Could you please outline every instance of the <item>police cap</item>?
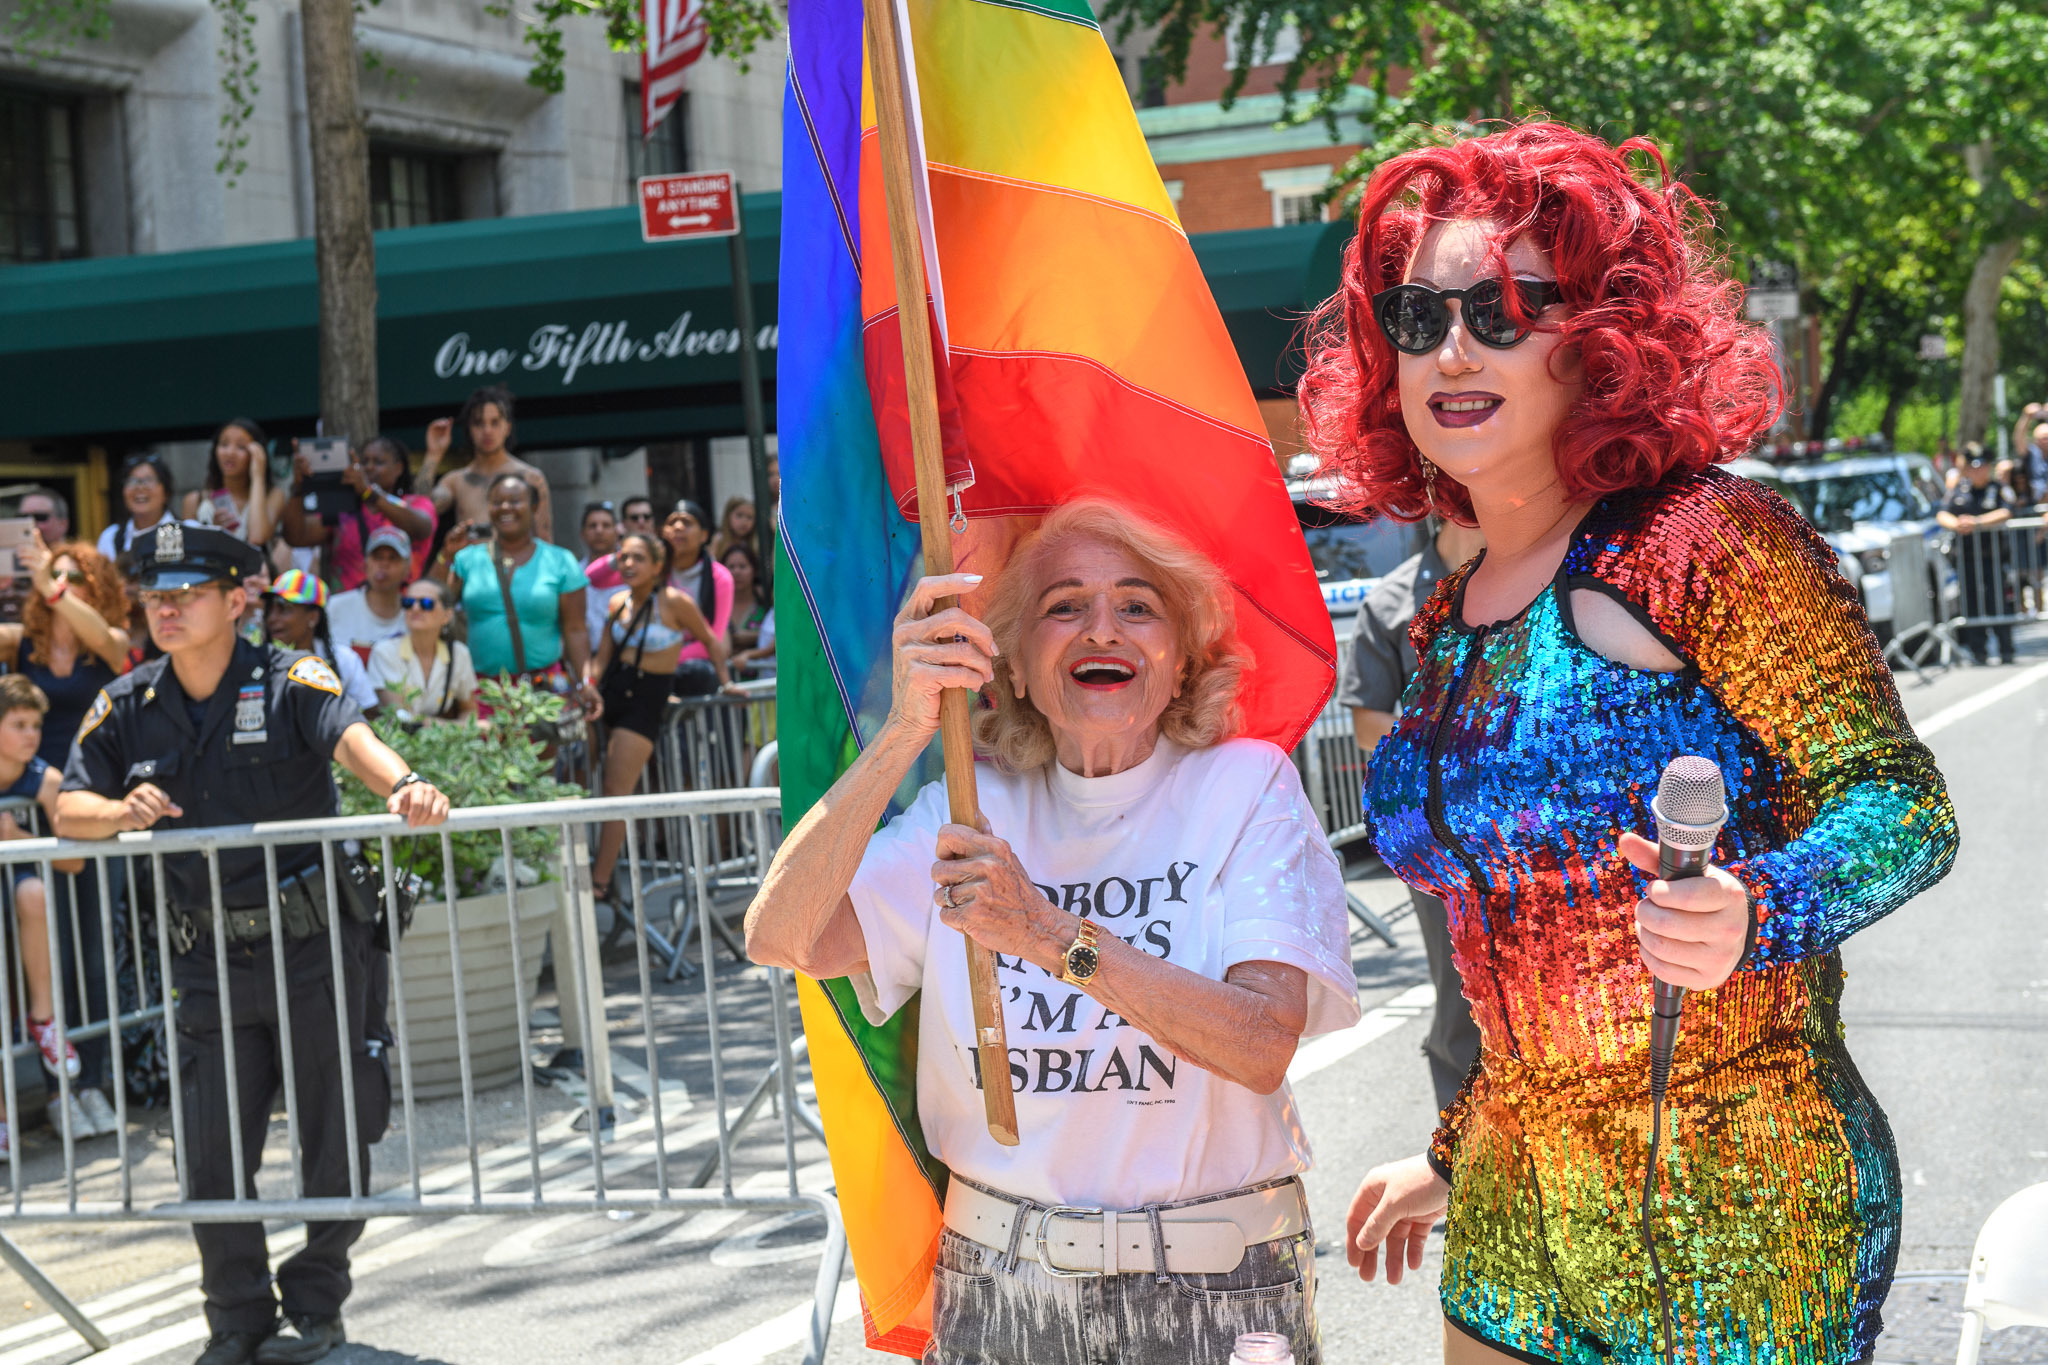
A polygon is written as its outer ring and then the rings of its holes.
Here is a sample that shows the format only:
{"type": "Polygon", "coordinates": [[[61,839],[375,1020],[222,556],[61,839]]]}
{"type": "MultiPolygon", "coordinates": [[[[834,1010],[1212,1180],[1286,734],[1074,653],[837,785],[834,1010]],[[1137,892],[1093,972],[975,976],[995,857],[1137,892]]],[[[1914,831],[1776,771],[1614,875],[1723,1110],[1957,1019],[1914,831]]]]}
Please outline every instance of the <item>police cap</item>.
{"type": "Polygon", "coordinates": [[[168,519],[133,539],[131,550],[137,586],[144,590],[175,589],[219,581],[235,586],[264,566],[262,550],[218,529],[187,525],[168,519]]]}

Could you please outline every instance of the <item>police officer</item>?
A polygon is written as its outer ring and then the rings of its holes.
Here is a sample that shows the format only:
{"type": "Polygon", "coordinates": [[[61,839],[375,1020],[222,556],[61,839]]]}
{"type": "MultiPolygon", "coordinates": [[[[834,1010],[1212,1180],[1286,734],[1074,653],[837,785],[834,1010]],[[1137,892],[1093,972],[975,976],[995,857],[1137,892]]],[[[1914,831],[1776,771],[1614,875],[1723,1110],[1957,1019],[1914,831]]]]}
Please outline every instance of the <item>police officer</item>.
{"type": "MultiPolygon", "coordinates": [[[[414,828],[446,819],[448,800],[374,735],[328,665],[313,655],[240,639],[234,624],[247,604],[242,581],[262,568],[261,550],[219,531],[167,522],[137,538],[134,548],[140,597],[159,656],[109,684],[91,707],[71,751],[55,817],[60,835],[93,840],[132,830],[217,826],[336,815],[338,802],[329,760],[344,764],[414,828]]],[[[281,1083],[281,1033],[262,850],[241,848],[218,854],[224,914],[217,917],[203,855],[176,855],[163,861],[176,957],[173,968],[190,1198],[221,1201],[235,1196],[225,1049],[233,1046],[247,1194],[252,1197],[270,1110],[281,1083]],[[225,939],[230,1001],[220,1000],[215,935],[225,939]]],[[[277,854],[305,1195],[347,1197],[352,1156],[367,1187],[368,1147],[348,1153],[339,1066],[353,1066],[364,1145],[388,1118],[388,1077],[376,1107],[377,1065],[366,1065],[365,982],[373,935],[374,896],[351,897],[337,868],[341,907],[329,906],[318,844],[281,847],[277,854]],[[343,961],[330,961],[328,915],[342,922],[343,961]],[[335,992],[348,1001],[347,1037],[337,1034],[335,992]]],[[[345,1339],[339,1310],[350,1289],[349,1251],[363,1223],[310,1222],[304,1248],[279,1265],[273,1286],[261,1222],[195,1224],[210,1338],[199,1365],[279,1365],[317,1360],[345,1339]]]]}
{"type": "MultiPolygon", "coordinates": [[[[1961,582],[1963,612],[1967,618],[2003,617],[2007,619],[1989,627],[2004,664],[2016,663],[2012,618],[2017,612],[2010,572],[2017,559],[2010,533],[1997,529],[2014,517],[2014,496],[1998,476],[1993,458],[1979,442],[1969,442],[1964,447],[1961,472],[1936,515],[1938,523],[1955,536],[1953,551],[1961,582]]],[[[1987,665],[1986,626],[1972,623],[1957,630],[1958,639],[1977,665],[1987,665]]]]}

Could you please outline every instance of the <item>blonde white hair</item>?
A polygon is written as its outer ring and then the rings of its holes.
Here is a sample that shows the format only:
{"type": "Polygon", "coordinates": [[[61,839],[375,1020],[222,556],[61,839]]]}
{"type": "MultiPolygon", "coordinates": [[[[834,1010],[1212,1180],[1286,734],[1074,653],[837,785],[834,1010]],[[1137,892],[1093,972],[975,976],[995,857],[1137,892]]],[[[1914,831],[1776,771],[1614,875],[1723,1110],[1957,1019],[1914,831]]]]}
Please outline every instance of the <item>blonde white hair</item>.
{"type": "Polygon", "coordinates": [[[1175,629],[1185,657],[1180,692],[1164,709],[1158,722],[1162,735],[1188,748],[1205,748],[1240,733],[1243,723],[1240,693],[1243,675],[1252,665],[1236,634],[1232,588],[1212,560],[1174,535],[1101,499],[1083,498],[1060,505],[1014,550],[993,586],[983,614],[999,648],[992,684],[985,690],[994,705],[976,714],[976,747],[1006,773],[1032,772],[1054,761],[1056,748],[1049,721],[1027,696],[1019,698],[1015,681],[1027,616],[1039,596],[1044,567],[1057,551],[1076,541],[1091,541],[1118,549],[1139,563],[1162,597],[1165,618],[1175,629]]]}

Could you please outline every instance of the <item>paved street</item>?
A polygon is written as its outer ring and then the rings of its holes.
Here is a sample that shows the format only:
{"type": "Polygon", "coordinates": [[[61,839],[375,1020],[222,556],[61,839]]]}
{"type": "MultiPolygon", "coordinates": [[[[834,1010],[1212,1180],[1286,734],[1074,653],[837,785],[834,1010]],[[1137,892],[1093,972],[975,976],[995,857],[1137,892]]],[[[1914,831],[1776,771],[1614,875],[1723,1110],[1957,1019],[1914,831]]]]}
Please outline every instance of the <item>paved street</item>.
{"type": "MultiPolygon", "coordinates": [[[[2048,789],[2048,632],[2036,633],[2019,668],[1958,670],[1904,692],[1949,778],[1963,819],[1964,851],[1950,879],[1849,945],[1848,1025],[1853,1053],[1896,1128],[1905,1177],[1906,1239],[1879,1362],[1926,1365],[1953,1360],[1963,1271],[1978,1224],[2005,1193],[2048,1178],[2048,1081],[2039,1062],[2048,1033],[2048,896],[2028,870],[2048,789]]],[[[374,1225],[363,1247],[348,1327],[358,1343],[332,1358],[340,1365],[586,1361],[641,1365],[792,1365],[823,1225],[799,1216],[703,1214],[613,1218],[390,1220],[374,1225]]],[[[1357,961],[1369,1022],[1354,1034],[1303,1053],[1297,1089],[1321,1163],[1310,1184],[1323,1242],[1321,1309],[1327,1360],[1416,1365],[1438,1358],[1433,1265],[1396,1289],[1348,1280],[1339,1247],[1345,1199],[1370,1164],[1417,1151],[1432,1121],[1426,1068],[1417,1051],[1428,1011],[1423,959],[1398,886],[1370,877],[1356,887],[1397,922],[1398,950],[1361,939],[1357,961]]],[[[197,1351],[195,1267],[182,1230],[113,1228],[29,1231],[22,1239],[117,1339],[109,1364],[186,1361],[197,1351]]],[[[78,1360],[87,1352],[24,1292],[0,1304],[0,1365],[78,1360]]],[[[688,1070],[667,1098],[673,1144],[698,1134],[694,1151],[707,1153],[708,1081],[688,1070]]],[[[2048,1331],[2019,1330],[1988,1338],[1985,1361],[2048,1363],[2048,1331]]],[[[422,1165],[431,1171],[452,1163],[460,1113],[440,1106],[422,1131],[422,1165]]],[[[750,1133],[739,1178],[780,1168],[780,1126],[768,1118],[750,1133]]],[[[733,968],[740,1031],[765,1029],[759,974],[733,968]]],[[[886,1359],[864,1351],[846,1292],[830,1358],[837,1365],[886,1359]]],[[[586,1139],[568,1127],[572,1097],[549,1091],[548,1150],[573,1153],[586,1139]]],[[[694,996],[677,996],[662,1030],[700,1041],[694,996]]],[[[797,1145],[806,1181],[827,1181],[820,1146],[806,1138],[797,1145]]],[[[621,1148],[644,1140],[644,1105],[627,1114],[621,1148]]],[[[379,1152],[383,1169],[402,1172],[405,1155],[395,1138],[379,1152]]],[[[759,1047],[732,1085],[749,1086],[761,1067],[759,1047]]],[[[616,1053],[637,1058],[637,1039],[623,1037],[616,1053]]]]}

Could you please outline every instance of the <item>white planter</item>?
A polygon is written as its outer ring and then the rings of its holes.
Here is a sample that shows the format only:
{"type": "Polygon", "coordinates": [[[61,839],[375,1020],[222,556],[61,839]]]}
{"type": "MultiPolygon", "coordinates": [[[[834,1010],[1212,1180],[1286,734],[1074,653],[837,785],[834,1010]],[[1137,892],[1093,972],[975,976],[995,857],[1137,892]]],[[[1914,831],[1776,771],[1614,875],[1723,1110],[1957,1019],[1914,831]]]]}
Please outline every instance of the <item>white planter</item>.
{"type": "MultiPolygon", "coordinates": [[[[458,899],[455,906],[463,969],[464,1002],[470,1041],[473,1084],[478,1092],[515,1081],[528,1061],[528,1041],[519,1028],[506,900],[503,891],[458,899]]],[[[446,901],[428,900],[418,904],[412,926],[404,936],[395,969],[402,974],[415,1097],[425,1099],[461,1093],[453,974],[446,901]]],[[[515,897],[523,978],[516,986],[530,1003],[535,991],[549,928],[559,911],[563,887],[557,881],[521,889],[515,897]]],[[[394,1098],[399,1092],[400,1076],[393,1070],[394,1098]]]]}

